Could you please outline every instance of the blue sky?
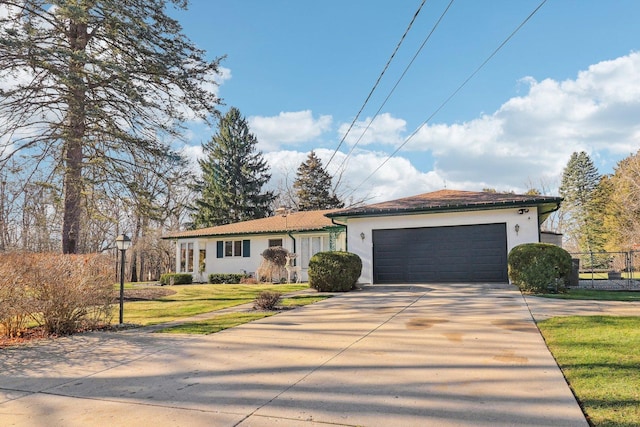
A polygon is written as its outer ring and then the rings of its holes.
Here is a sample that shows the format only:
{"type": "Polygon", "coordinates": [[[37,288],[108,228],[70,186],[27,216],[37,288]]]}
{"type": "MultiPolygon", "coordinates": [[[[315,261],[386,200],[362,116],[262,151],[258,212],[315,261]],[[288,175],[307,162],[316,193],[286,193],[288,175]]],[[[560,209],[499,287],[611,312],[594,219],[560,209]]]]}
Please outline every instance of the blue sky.
{"type": "MultiPolygon", "coordinates": [[[[556,194],[562,170],[573,151],[587,150],[602,174],[612,172],[615,163],[640,148],[640,26],[640,1],[549,0],[522,28],[401,150],[363,184],[364,180],[397,149],[522,22],[542,2],[538,0],[455,0],[357,147],[353,146],[450,2],[442,0],[427,0],[385,75],[346,141],[328,167],[330,173],[341,174],[340,192],[357,200],[380,201],[446,188],[476,191],[486,187],[523,193],[530,186],[546,188],[556,194]]],[[[188,10],[172,13],[183,25],[185,33],[212,57],[226,55],[218,92],[223,101],[222,112],[234,105],[246,116],[273,173],[273,187],[291,185],[297,167],[312,148],[327,163],[364,101],[422,0],[331,0],[315,1],[273,0],[192,0],[188,10]]],[[[186,152],[197,157],[201,146],[216,130],[194,125],[186,152]]]]}

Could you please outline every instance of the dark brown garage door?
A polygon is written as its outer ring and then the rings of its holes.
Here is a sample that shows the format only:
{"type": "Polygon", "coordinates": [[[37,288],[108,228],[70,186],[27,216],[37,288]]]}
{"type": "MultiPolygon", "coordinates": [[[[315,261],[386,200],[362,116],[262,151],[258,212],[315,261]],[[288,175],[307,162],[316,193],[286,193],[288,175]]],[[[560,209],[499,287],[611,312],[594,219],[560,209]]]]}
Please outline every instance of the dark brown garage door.
{"type": "Polygon", "coordinates": [[[374,283],[417,283],[440,282],[507,282],[507,264],[506,223],[477,225],[383,230],[373,230],[373,259],[374,283]]]}

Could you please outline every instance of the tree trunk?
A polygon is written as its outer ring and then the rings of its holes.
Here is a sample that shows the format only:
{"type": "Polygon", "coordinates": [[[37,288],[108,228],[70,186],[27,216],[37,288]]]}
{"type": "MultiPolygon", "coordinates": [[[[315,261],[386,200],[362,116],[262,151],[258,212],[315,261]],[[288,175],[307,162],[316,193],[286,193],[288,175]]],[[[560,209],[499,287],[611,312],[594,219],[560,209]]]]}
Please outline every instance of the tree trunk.
{"type": "Polygon", "coordinates": [[[82,147],[81,142],[71,139],[67,143],[67,153],[65,157],[65,171],[64,186],[65,190],[64,201],[63,232],[62,241],[64,254],[72,254],[77,253],[78,241],[78,237],[80,233],[81,207],[81,191],[82,169],[82,147]]]}
{"type": "Polygon", "coordinates": [[[63,253],[77,253],[82,209],[82,182],[83,150],[86,122],[85,102],[86,98],[86,85],[84,79],[84,63],[81,52],[86,49],[88,38],[87,25],[71,21],[69,25],[69,31],[68,35],[71,49],[75,54],[69,61],[68,106],[67,131],[64,137],[64,207],[62,245],[63,253]]]}
{"type": "Polygon", "coordinates": [[[137,267],[138,257],[138,244],[140,232],[141,227],[139,213],[136,219],[135,231],[132,236],[131,266],[131,277],[130,275],[131,282],[138,282],[138,271],[137,267]]]}

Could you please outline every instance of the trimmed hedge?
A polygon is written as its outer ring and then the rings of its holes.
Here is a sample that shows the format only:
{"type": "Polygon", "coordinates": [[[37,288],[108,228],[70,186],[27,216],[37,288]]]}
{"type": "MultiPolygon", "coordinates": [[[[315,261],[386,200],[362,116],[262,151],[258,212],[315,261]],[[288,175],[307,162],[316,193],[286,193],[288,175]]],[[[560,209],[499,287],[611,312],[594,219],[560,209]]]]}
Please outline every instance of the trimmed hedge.
{"type": "Polygon", "coordinates": [[[208,275],[208,283],[213,284],[239,284],[244,279],[249,277],[248,275],[240,273],[213,273],[208,275]]]}
{"type": "Polygon", "coordinates": [[[513,248],[508,255],[508,268],[510,281],[525,292],[534,293],[565,292],[572,268],[571,256],[567,251],[555,245],[542,243],[530,243],[520,245],[513,248]]]}
{"type": "Polygon", "coordinates": [[[335,252],[321,252],[314,255],[309,262],[308,274],[310,287],[322,292],[345,292],[353,289],[357,281],[361,274],[362,266],[362,262],[359,256],[355,254],[347,252],[335,252]]]}
{"type": "Polygon", "coordinates": [[[192,274],[184,273],[167,273],[161,275],[160,280],[161,285],[173,285],[190,284],[193,282],[193,278],[192,274]]]}

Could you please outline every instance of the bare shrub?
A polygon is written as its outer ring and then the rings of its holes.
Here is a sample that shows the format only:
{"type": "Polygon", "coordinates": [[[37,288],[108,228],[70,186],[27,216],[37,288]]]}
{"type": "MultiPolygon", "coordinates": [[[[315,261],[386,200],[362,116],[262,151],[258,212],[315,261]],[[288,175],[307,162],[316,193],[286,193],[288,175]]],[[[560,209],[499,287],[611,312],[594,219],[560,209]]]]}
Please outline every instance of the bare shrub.
{"type": "Polygon", "coordinates": [[[256,276],[260,281],[265,282],[269,281],[277,284],[287,278],[287,273],[285,267],[287,259],[288,250],[279,246],[266,248],[262,253],[263,260],[256,272],[256,276]]]}
{"type": "Polygon", "coordinates": [[[240,284],[257,284],[259,283],[258,280],[252,277],[245,277],[241,279],[240,280],[240,284]]]}
{"type": "Polygon", "coordinates": [[[20,335],[26,326],[27,319],[30,313],[30,299],[24,282],[25,272],[27,264],[22,253],[9,253],[0,255],[0,335],[8,336],[12,338],[20,335]]]}
{"type": "Polygon", "coordinates": [[[68,334],[82,328],[92,328],[104,323],[110,322],[112,313],[111,306],[114,294],[111,267],[107,257],[102,255],[77,255],[33,254],[28,276],[29,286],[34,299],[33,317],[50,334],[68,334]]]}
{"type": "Polygon", "coordinates": [[[257,296],[254,301],[254,309],[259,310],[268,310],[266,311],[274,310],[279,303],[281,299],[282,294],[278,292],[266,291],[262,291],[257,296]]]}

